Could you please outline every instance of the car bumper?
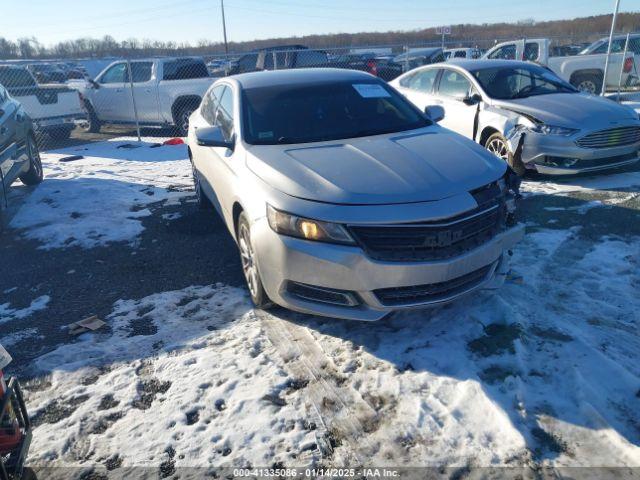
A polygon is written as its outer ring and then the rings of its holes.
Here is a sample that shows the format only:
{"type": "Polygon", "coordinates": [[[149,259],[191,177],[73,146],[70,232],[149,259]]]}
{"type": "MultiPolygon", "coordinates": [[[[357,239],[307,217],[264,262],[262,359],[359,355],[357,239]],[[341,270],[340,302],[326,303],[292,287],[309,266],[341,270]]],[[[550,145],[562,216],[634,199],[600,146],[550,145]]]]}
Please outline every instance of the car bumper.
{"type": "Polygon", "coordinates": [[[395,310],[439,305],[450,302],[481,288],[497,288],[504,277],[508,263],[505,253],[524,236],[524,226],[518,225],[500,233],[484,245],[457,257],[445,260],[426,262],[387,262],[375,261],[367,257],[360,247],[312,242],[275,234],[264,217],[253,224],[251,233],[256,252],[259,271],[266,291],[272,300],[287,308],[305,313],[355,320],[376,321],[395,310]],[[409,301],[393,305],[383,302],[378,291],[451,282],[469,275],[480,271],[481,276],[476,276],[473,282],[465,284],[438,298],[416,302],[409,301]],[[323,288],[346,293],[358,303],[350,306],[313,301],[293,293],[291,286],[299,284],[323,288]]]}
{"type": "Polygon", "coordinates": [[[51,117],[34,119],[33,123],[36,129],[43,131],[62,128],[75,128],[76,125],[80,124],[86,120],[86,115],[81,114],[77,115],[66,115],[51,117]]]}
{"type": "Polygon", "coordinates": [[[543,135],[532,133],[527,133],[524,142],[522,154],[522,160],[526,167],[544,174],[563,175],[569,175],[597,171],[626,166],[637,162],[640,158],[640,142],[618,147],[593,149],[580,147],[575,143],[575,138],[550,135],[543,135]]]}

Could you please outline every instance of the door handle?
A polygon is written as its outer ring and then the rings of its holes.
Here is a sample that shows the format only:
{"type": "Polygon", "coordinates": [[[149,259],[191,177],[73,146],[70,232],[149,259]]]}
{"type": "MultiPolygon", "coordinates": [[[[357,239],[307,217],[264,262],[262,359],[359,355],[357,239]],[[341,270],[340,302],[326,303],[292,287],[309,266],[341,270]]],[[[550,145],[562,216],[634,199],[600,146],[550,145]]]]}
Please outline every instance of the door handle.
{"type": "Polygon", "coordinates": [[[121,89],[116,89],[116,93],[122,93],[123,90],[121,89]]]}

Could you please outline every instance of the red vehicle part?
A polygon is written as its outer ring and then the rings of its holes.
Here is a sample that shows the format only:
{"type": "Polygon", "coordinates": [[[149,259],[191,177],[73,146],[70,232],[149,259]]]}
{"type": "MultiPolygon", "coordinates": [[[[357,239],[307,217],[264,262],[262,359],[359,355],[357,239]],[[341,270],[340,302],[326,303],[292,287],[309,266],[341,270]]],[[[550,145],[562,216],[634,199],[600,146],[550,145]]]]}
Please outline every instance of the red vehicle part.
{"type": "Polygon", "coordinates": [[[628,73],[632,71],[634,64],[634,59],[633,57],[629,57],[625,59],[623,67],[623,71],[624,73],[628,73]]]}
{"type": "Polygon", "coordinates": [[[23,473],[26,457],[30,444],[32,435],[31,426],[23,396],[17,379],[13,376],[6,385],[0,370],[0,480],[7,480],[20,479],[23,473]]]}

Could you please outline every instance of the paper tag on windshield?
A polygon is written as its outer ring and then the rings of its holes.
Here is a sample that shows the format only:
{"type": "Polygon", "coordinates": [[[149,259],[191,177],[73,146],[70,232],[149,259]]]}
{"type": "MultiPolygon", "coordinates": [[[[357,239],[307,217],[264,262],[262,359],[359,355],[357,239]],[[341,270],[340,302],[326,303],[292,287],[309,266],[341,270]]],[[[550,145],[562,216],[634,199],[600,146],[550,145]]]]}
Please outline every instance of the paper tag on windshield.
{"type": "Polygon", "coordinates": [[[392,96],[381,85],[375,84],[353,84],[354,89],[364,98],[385,98],[392,96]]]}

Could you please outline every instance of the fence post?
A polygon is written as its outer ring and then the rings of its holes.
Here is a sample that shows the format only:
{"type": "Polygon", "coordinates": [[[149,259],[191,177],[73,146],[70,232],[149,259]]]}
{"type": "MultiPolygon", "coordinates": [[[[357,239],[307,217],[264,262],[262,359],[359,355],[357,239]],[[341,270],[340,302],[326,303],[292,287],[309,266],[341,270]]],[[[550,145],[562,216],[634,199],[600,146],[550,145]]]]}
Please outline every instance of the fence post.
{"type": "Polygon", "coordinates": [[[628,46],[630,38],[630,33],[628,33],[626,38],[624,51],[623,52],[620,71],[619,79],[618,83],[617,96],[618,103],[622,102],[621,101],[620,94],[621,96],[621,90],[622,78],[626,61],[626,58],[628,50],[628,46]]]}
{"type": "Polygon", "coordinates": [[[616,0],[615,6],[609,38],[607,53],[605,61],[604,71],[601,92],[601,96],[604,96],[606,91],[607,77],[609,65],[610,57],[612,49],[613,38],[615,30],[616,22],[619,9],[620,0],[616,0]]]}
{"type": "Polygon", "coordinates": [[[138,142],[141,142],[141,138],[139,121],[137,107],[135,99],[134,90],[133,80],[132,75],[131,63],[129,59],[127,59],[127,67],[129,79],[131,96],[136,126],[137,136],[138,142]]]}
{"type": "Polygon", "coordinates": [[[409,71],[409,47],[410,46],[406,45],[402,48],[404,48],[405,56],[405,61],[404,70],[405,72],[409,71]]]}

